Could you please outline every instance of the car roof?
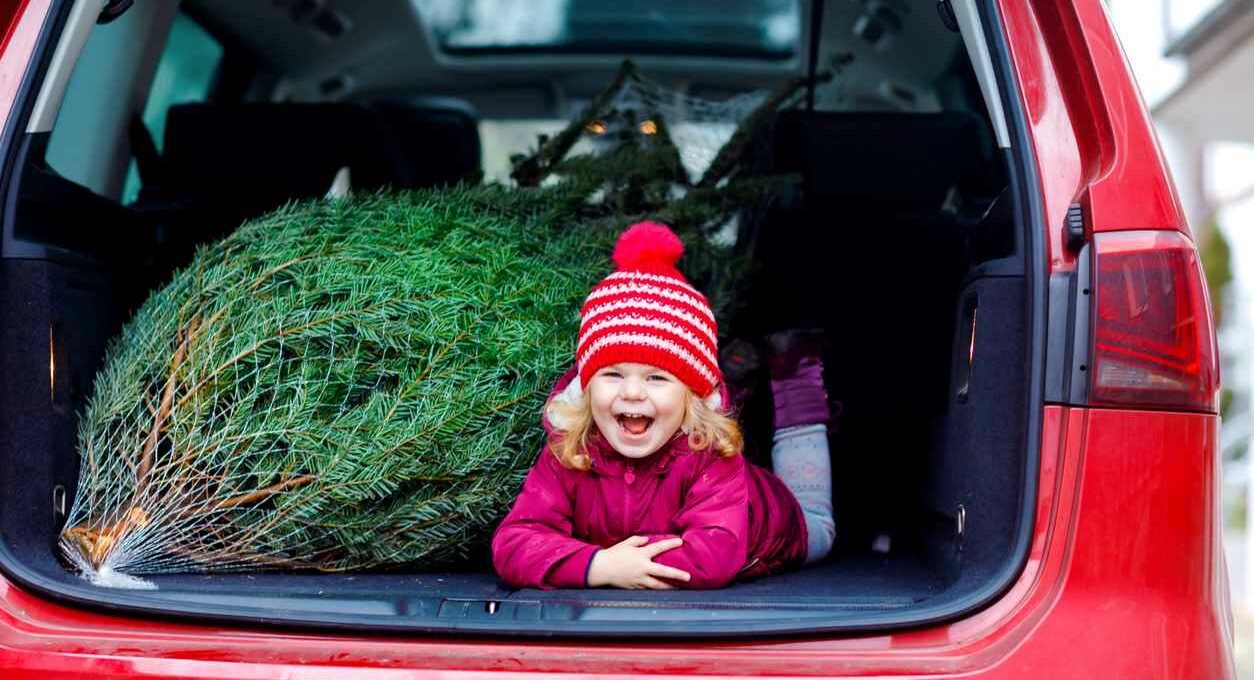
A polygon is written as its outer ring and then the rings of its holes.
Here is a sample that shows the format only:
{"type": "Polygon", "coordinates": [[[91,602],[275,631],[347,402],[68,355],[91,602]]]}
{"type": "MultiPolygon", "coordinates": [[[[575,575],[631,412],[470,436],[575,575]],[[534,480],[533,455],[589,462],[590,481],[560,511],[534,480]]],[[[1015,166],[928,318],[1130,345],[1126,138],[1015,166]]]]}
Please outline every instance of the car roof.
{"type": "MultiPolygon", "coordinates": [[[[649,78],[696,95],[717,98],[751,89],[771,89],[805,72],[810,2],[800,0],[801,42],[790,58],[765,58],[679,54],[494,53],[483,55],[450,55],[439,50],[432,28],[424,24],[417,0],[360,0],[332,5],[306,0],[188,0],[185,6],[215,35],[254,54],[261,67],[278,75],[284,96],[298,100],[318,100],[333,92],[340,98],[420,95],[458,98],[469,102],[484,118],[565,118],[608,84],[624,58],[632,58],[649,78]]],[[[889,45],[872,45],[854,33],[874,2],[825,2],[819,70],[840,69],[841,86],[856,108],[874,108],[892,86],[926,89],[950,67],[962,41],[941,24],[931,0],[894,1],[901,29],[889,45]]]]}

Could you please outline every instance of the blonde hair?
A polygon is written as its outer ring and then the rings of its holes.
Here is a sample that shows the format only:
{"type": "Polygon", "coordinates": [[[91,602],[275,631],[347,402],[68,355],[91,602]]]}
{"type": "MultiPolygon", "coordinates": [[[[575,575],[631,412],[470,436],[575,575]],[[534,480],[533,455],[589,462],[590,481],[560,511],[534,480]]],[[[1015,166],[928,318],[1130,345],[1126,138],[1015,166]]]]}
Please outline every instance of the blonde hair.
{"type": "MultiPolygon", "coordinates": [[[[569,469],[587,471],[591,466],[588,450],[588,441],[596,429],[588,394],[585,390],[574,399],[563,393],[553,398],[546,407],[546,416],[556,432],[549,446],[563,466],[569,469]]],[[[740,453],[743,446],[743,436],[735,419],[711,406],[687,389],[685,403],[685,415],[680,431],[687,433],[689,448],[695,451],[711,450],[721,457],[730,457],[740,453]]]]}

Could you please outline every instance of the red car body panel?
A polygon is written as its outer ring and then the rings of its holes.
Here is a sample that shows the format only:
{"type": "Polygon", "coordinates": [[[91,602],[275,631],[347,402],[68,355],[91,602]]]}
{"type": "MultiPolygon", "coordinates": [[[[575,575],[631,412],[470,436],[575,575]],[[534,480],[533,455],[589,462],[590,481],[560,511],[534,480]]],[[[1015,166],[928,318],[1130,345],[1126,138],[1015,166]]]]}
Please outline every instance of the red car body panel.
{"type": "Polygon", "coordinates": [[[1100,0],[1001,0],[1000,5],[1038,164],[1049,239],[1052,270],[1067,269],[1074,265],[1074,255],[1063,246],[1063,223],[1068,206],[1079,201],[1086,206],[1091,228],[1097,232],[1145,229],[1169,229],[1189,234],[1189,227],[1149,117],[1126,60],[1100,0]]]}
{"type": "MultiPolygon", "coordinates": [[[[950,623],[897,632],[818,639],[666,643],[559,642],[335,635],[173,623],[106,615],[57,604],[0,580],[0,676],[13,679],[82,675],[104,678],[257,678],[520,677],[537,673],[587,673],[599,675],[900,677],[1029,678],[1234,678],[1226,578],[1218,533],[1218,419],[1215,415],[1048,406],[1043,413],[1038,490],[1030,550],[1024,569],[1010,589],[982,611],[950,623]]],[[[1163,228],[1188,231],[1144,108],[1099,0],[1001,0],[1001,11],[1032,139],[1049,233],[1049,258],[1053,270],[1070,268],[1075,260],[1063,246],[1061,227],[1067,207],[1085,194],[1094,230],[1163,228]]],[[[50,0],[27,0],[8,30],[0,60],[0,117],[8,117],[50,0]]]]}
{"type": "Polygon", "coordinates": [[[1235,677],[1223,619],[1225,591],[1215,529],[1216,457],[1217,417],[1208,415],[1074,409],[1052,406],[1046,410],[1033,546],[1023,573],[1007,594],[982,612],[950,624],[891,634],[830,639],[670,644],[556,643],[300,634],[166,623],[94,614],[48,602],[8,584],[0,585],[0,674],[7,678],[46,677],[47,673],[91,673],[100,677],[219,677],[223,678],[372,677],[375,669],[439,670],[442,677],[469,677],[485,671],[515,675],[534,673],[586,673],[624,677],[642,674],[737,676],[747,675],[1025,678],[1037,676],[1078,678],[1235,677]]]}
{"type": "Polygon", "coordinates": [[[7,125],[17,96],[49,8],[51,0],[17,0],[0,5],[0,24],[3,28],[3,38],[0,42],[0,130],[7,125]]]}

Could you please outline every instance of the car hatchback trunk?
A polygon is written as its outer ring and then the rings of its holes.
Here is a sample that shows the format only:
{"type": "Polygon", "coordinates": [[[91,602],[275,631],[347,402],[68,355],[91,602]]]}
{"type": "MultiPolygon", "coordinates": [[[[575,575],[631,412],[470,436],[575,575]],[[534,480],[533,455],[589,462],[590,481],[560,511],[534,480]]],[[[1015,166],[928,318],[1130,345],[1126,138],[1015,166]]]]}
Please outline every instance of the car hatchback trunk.
{"type": "MultiPolygon", "coordinates": [[[[1034,489],[1035,442],[1029,441],[1030,421],[1041,407],[1031,385],[1030,312],[1040,291],[1030,284],[1030,233],[1015,154],[997,144],[989,116],[983,110],[841,111],[800,107],[778,113],[754,143],[757,172],[800,177],[796,190],[741,220],[735,243],[755,264],[744,309],[728,325],[738,337],[755,338],[789,327],[825,330],[825,379],[835,415],[830,432],[837,539],[832,555],[806,568],[710,591],[533,590],[508,588],[492,572],[484,545],[449,571],[426,571],[417,566],[371,573],[284,572],[153,575],[156,591],[128,591],[89,585],[59,560],[55,545],[79,475],[76,423],[111,339],[143,296],[186,258],[188,248],[237,222],[191,227],[197,202],[144,197],[128,206],[93,192],[49,166],[49,133],[19,134],[12,145],[0,288],[0,568],[16,583],[62,601],[118,612],[336,629],[552,635],[732,636],[880,628],[923,623],[965,614],[1005,589],[1021,566],[1034,489]]],[[[742,413],[750,460],[769,466],[770,398],[759,392],[742,413]]],[[[474,121],[462,113],[391,107],[386,116],[406,115],[453,130],[474,130],[474,121]]],[[[969,62],[958,65],[960,86],[977,92],[969,62]]],[[[184,119],[213,111],[187,105],[184,119]]],[[[478,157],[477,136],[460,151],[478,157]]]]}

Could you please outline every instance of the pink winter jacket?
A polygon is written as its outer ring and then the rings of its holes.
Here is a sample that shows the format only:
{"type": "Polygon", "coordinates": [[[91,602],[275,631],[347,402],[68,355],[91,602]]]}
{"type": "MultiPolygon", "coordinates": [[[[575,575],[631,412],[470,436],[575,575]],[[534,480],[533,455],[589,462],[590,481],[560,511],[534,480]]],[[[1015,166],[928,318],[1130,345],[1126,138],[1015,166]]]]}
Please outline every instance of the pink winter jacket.
{"type": "MultiPolygon", "coordinates": [[[[684,545],[657,555],[654,561],[691,573],[690,582],[671,581],[673,586],[691,588],[719,588],[735,580],[761,576],[804,561],[807,538],[802,512],[791,492],[773,473],[746,462],[741,455],[723,458],[712,452],[693,452],[682,435],[650,457],[635,461],[616,454],[598,433],[589,442],[592,468],[586,472],[565,468],[546,444],[512,509],[496,531],[492,544],[494,564],[502,579],[513,587],[586,588],[588,569],[594,554],[633,535],[644,535],[654,542],[679,535],[684,545]]],[[[561,378],[553,394],[559,393],[576,374],[572,371],[561,378]]],[[[546,417],[544,426],[553,434],[546,417]]]]}

